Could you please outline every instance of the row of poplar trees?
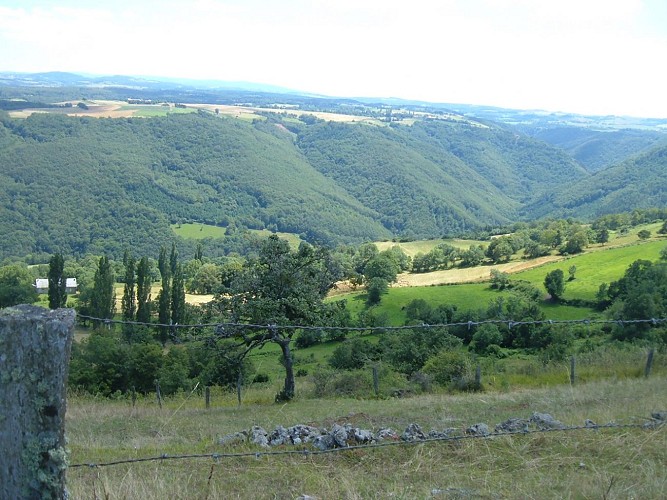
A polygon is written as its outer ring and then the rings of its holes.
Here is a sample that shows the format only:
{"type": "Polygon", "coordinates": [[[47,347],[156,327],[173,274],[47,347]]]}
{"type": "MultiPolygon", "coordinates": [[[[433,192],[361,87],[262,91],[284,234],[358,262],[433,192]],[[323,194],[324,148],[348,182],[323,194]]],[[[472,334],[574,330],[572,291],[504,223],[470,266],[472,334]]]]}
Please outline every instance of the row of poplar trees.
{"type": "MultiPolygon", "coordinates": [[[[186,315],[184,278],[182,266],[178,261],[178,252],[173,244],[170,255],[164,247],[160,250],[158,262],[162,285],[155,304],[151,299],[152,275],[149,259],[145,256],[137,260],[126,251],[123,260],[125,270],[123,295],[121,302],[121,316],[123,321],[149,324],[157,304],[158,324],[163,325],[174,325],[183,323],[186,315]]],[[[92,289],[83,290],[79,300],[78,311],[85,315],[100,319],[112,319],[116,311],[115,278],[112,266],[107,256],[102,256],[99,261],[95,274],[92,289]]],[[[67,299],[66,288],[66,279],[64,275],[64,259],[62,255],[56,254],[50,258],[48,275],[49,285],[49,308],[54,309],[65,307],[67,299]]],[[[166,342],[170,329],[166,326],[161,326],[159,335],[162,342],[166,342]]]]}
{"type": "MultiPolygon", "coordinates": [[[[161,289],[157,297],[157,308],[160,342],[166,343],[170,329],[167,325],[173,325],[182,324],[185,319],[186,310],[185,301],[185,287],[182,266],[178,261],[178,253],[174,244],[169,255],[163,246],[160,251],[158,261],[158,267],[161,277],[161,289]]],[[[124,288],[121,304],[121,311],[122,319],[129,322],[150,323],[153,312],[154,304],[151,300],[151,291],[152,281],[150,273],[150,265],[147,257],[142,257],[138,262],[126,252],[123,261],[125,267],[124,288]]]]}

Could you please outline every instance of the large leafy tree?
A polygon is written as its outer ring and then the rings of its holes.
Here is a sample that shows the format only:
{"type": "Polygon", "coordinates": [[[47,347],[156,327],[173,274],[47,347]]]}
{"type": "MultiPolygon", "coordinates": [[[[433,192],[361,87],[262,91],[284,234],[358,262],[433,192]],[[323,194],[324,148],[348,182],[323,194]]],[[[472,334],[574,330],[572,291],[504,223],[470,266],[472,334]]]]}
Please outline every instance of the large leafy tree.
{"type": "Polygon", "coordinates": [[[562,296],[564,292],[565,288],[564,274],[562,270],[557,269],[548,273],[545,278],[544,285],[547,291],[551,297],[555,300],[559,300],[562,296]]]}
{"type": "Polygon", "coordinates": [[[65,306],[67,301],[66,286],[66,279],[64,276],[64,257],[60,254],[55,254],[50,258],[48,276],[48,289],[49,309],[57,309],[65,306]]]}
{"type": "Polygon", "coordinates": [[[0,308],[2,308],[24,303],[34,303],[38,297],[33,282],[34,278],[28,269],[24,266],[16,264],[7,266],[0,267],[0,308]]]}
{"type": "Polygon", "coordinates": [[[339,272],[326,250],[302,244],[297,251],[292,251],[288,243],[274,235],[263,242],[256,257],[248,260],[241,270],[236,273],[224,291],[216,297],[216,306],[224,318],[230,322],[256,325],[253,327],[237,327],[225,335],[233,337],[245,346],[246,352],[270,342],[280,345],[286,374],[284,389],[276,398],[287,400],[292,399],[295,393],[295,382],[290,344],[297,328],[280,328],[286,325],[315,326],[326,320],[327,309],[323,302],[325,295],[340,277],[339,272]]]}

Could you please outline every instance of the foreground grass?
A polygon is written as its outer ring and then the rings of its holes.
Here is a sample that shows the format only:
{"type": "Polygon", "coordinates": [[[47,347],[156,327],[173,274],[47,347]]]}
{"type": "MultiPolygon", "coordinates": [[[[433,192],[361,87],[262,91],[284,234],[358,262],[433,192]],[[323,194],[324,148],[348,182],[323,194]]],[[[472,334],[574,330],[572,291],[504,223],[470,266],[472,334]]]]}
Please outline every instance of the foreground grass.
{"type": "MultiPolygon", "coordinates": [[[[653,430],[615,429],[511,436],[482,440],[471,440],[379,448],[320,456],[261,456],[249,458],[197,459],[139,463],[100,468],[77,468],[68,470],[68,485],[73,498],[293,498],[306,494],[319,498],[563,498],[660,498],[667,487],[667,471],[664,466],[667,435],[664,427],[653,430]]],[[[239,409],[232,394],[215,394],[212,408],[206,411],[200,398],[169,400],[161,411],[152,399],[140,400],[134,409],[129,402],[71,398],[66,422],[74,464],[167,454],[255,451],[249,444],[234,448],[217,445],[218,437],[259,425],[269,430],[278,425],[289,426],[301,423],[330,427],[335,421],[375,430],[386,425],[400,431],[414,421],[425,429],[462,428],[482,421],[492,426],[511,417],[528,417],[534,411],[549,413],[568,425],[580,425],[588,418],[598,423],[617,422],[644,422],[651,412],[667,409],[667,394],[664,376],[647,379],[630,379],[493,394],[433,394],[403,399],[375,400],[323,400],[301,399],[286,405],[269,404],[272,388],[254,391],[239,409]]]]}

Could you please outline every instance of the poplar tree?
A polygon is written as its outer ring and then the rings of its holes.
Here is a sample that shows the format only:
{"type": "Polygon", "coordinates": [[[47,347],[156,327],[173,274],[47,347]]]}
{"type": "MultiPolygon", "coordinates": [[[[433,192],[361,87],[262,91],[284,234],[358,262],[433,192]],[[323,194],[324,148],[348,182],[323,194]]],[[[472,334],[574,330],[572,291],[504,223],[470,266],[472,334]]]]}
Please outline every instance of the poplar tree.
{"type": "Polygon", "coordinates": [[[56,309],[66,306],[67,297],[66,290],[66,279],[63,275],[64,271],[64,257],[60,254],[54,254],[49,261],[48,282],[48,289],[49,309],[56,309]]]}
{"type": "MultiPolygon", "coordinates": [[[[135,287],[136,282],[135,265],[135,259],[126,254],[123,260],[125,266],[124,287],[121,305],[122,309],[122,319],[125,321],[134,321],[136,310],[135,287]]],[[[134,325],[130,324],[125,324],[123,327],[123,332],[127,340],[130,340],[134,331],[134,325]]]]}
{"type": "Polygon", "coordinates": [[[184,278],[181,264],[177,263],[172,279],[171,292],[171,320],[173,324],[183,324],[185,319],[185,297],[184,278]]]}
{"type": "Polygon", "coordinates": [[[144,256],[140,260],[137,266],[136,275],[137,284],[136,285],[137,289],[136,298],[137,303],[136,320],[143,323],[150,323],[151,311],[150,294],[151,288],[150,267],[148,258],[144,256]]]}
{"type": "Polygon", "coordinates": [[[106,256],[100,258],[98,268],[95,273],[93,290],[91,298],[91,316],[103,319],[111,319],[115,312],[115,307],[114,278],[112,269],[108,257],[106,256]]]}

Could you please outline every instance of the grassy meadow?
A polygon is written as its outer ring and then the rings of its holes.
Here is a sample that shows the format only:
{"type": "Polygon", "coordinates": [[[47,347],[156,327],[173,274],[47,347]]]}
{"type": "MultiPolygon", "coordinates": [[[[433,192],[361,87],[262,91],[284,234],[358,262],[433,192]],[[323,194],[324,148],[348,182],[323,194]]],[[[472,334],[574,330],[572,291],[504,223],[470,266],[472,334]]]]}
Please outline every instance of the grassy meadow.
{"type": "MultiPolygon", "coordinates": [[[[226,233],[226,228],[213,225],[198,223],[184,223],[180,224],[173,224],[171,227],[173,232],[180,237],[187,239],[194,239],[198,240],[208,238],[224,238],[226,233]]],[[[262,237],[267,237],[274,233],[282,239],[287,240],[292,248],[297,248],[302,241],[298,235],[291,233],[277,232],[275,233],[268,230],[256,230],[250,229],[249,232],[256,234],[262,237]]]]}
{"type": "MultiPolygon", "coordinates": [[[[95,468],[70,468],[66,474],[71,498],[211,499],[216,498],[296,498],[305,494],[318,499],[361,498],[661,498],[667,486],[667,470],[664,465],[667,438],[666,427],[588,430],[520,435],[367,449],[324,455],[261,455],[266,450],[250,444],[219,445],[220,437],[260,425],[270,432],[278,425],[287,427],[301,423],[330,428],[334,422],[376,431],[389,426],[400,433],[411,423],[417,423],[425,430],[451,428],[461,430],[480,421],[493,426],[511,417],[528,418],[534,412],[548,413],[566,425],[581,426],[587,418],[601,425],[608,422],[643,424],[653,412],[667,409],[664,375],[648,378],[622,378],[571,386],[566,385],[517,391],[450,395],[442,392],[401,399],[299,399],[287,405],[271,404],[273,387],[248,391],[240,408],[232,392],[213,392],[211,409],[206,410],[200,393],[169,398],[161,410],[152,397],[140,398],[134,408],[128,400],[100,401],[91,397],[70,397],[66,425],[72,464],[101,462],[163,455],[250,452],[251,456],[154,461],[95,468]]],[[[295,449],[285,445],[274,451],[295,449]]]]}

